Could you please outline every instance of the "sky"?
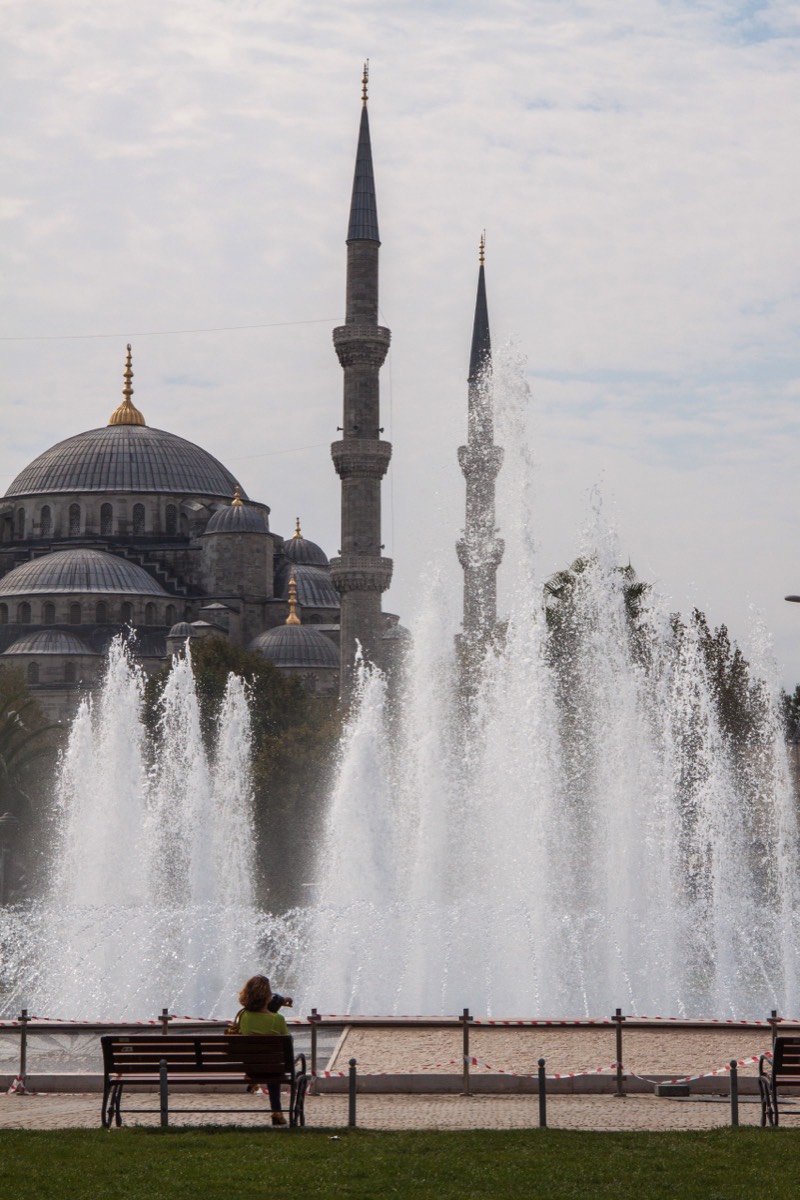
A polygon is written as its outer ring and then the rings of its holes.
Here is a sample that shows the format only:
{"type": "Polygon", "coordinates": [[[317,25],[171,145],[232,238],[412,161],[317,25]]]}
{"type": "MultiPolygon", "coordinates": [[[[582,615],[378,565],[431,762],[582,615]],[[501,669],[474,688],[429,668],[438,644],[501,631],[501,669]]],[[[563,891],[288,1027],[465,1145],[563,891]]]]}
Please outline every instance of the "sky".
{"type": "Polygon", "coordinates": [[[126,341],[133,342],[135,402],[149,423],[200,444],[229,466],[251,496],[270,505],[272,529],[288,537],[299,514],[304,534],[337,553],[340,492],[328,451],[341,423],[341,374],[330,333],[343,319],[346,226],[359,116],[362,60],[370,58],[370,115],[381,237],[381,314],[394,339],[382,376],[382,422],[395,451],[384,489],[384,542],[396,566],[386,605],[410,625],[433,570],[443,576],[456,609],[462,580],[453,547],[463,524],[463,486],[455,451],[466,435],[466,382],[480,232],[487,230],[487,285],[493,340],[525,364],[537,554],[542,578],[576,558],[597,487],[618,533],[620,555],[678,611],[697,605],[746,646],[755,613],[767,624],[784,685],[800,683],[800,607],[782,599],[800,589],[798,478],[800,463],[800,7],[789,0],[512,0],[379,3],[375,0],[136,0],[4,0],[0,36],[0,103],[3,110],[0,260],[5,295],[0,318],[0,493],[30,459],[66,436],[104,425],[120,399],[126,341]]]}

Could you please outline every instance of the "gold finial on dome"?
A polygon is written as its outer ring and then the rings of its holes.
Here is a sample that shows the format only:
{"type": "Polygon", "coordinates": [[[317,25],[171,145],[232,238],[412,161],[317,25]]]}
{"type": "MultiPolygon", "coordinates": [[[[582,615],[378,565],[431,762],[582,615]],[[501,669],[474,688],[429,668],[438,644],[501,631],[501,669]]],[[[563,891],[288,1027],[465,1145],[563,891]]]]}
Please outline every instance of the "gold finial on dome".
{"type": "Polygon", "coordinates": [[[303,535],[301,531],[300,518],[296,516],[296,520],[295,531],[293,537],[295,539],[301,539],[303,535]]]}
{"type": "Polygon", "coordinates": [[[486,240],[485,229],[481,235],[479,246],[479,265],[483,267],[485,260],[485,252],[486,240]]]}
{"type": "Polygon", "coordinates": [[[133,379],[131,345],[128,343],[125,369],[124,373],[123,402],[112,414],[109,420],[109,426],[118,425],[130,425],[145,426],[146,422],[142,414],[132,403],[131,398],[133,394],[132,379],[133,379]]]}
{"type": "Polygon", "coordinates": [[[292,573],[289,582],[288,594],[289,610],[289,614],[285,623],[287,625],[300,625],[301,621],[297,613],[298,604],[297,597],[297,587],[294,573],[292,573]]]}
{"type": "Polygon", "coordinates": [[[243,502],[241,496],[241,490],[239,485],[237,483],[235,490],[234,496],[231,502],[231,506],[243,506],[243,502]]]}
{"type": "Polygon", "coordinates": [[[362,105],[366,107],[368,99],[369,60],[367,58],[364,63],[362,78],[362,105]]]}

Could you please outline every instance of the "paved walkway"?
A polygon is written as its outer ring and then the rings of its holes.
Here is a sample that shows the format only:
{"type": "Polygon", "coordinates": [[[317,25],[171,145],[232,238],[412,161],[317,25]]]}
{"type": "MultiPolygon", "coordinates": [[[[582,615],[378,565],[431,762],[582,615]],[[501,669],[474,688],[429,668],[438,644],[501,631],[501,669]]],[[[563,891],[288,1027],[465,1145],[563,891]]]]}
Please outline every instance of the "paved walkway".
{"type": "MultiPolygon", "coordinates": [[[[538,1125],[538,1101],[536,1097],[379,1095],[358,1097],[357,1122],[362,1129],[481,1129],[530,1128],[538,1125]]],[[[672,1130],[713,1128],[727,1125],[731,1117],[727,1101],[701,1099],[680,1101],[641,1096],[618,1099],[606,1096],[548,1097],[548,1124],[550,1128],[594,1130],[672,1130]]],[[[71,1128],[100,1128],[100,1097],[96,1094],[43,1094],[32,1096],[16,1096],[0,1098],[0,1128],[50,1129],[71,1128]]],[[[192,1106],[197,1112],[171,1116],[171,1125],[214,1125],[263,1126],[267,1118],[267,1100],[245,1096],[176,1096],[170,1097],[175,1106],[192,1106]],[[242,1104],[243,1113],[235,1115],[213,1114],[203,1110],[231,1102],[231,1106],[242,1104]]],[[[343,1096],[309,1096],[305,1108],[309,1127],[345,1127],[347,1122],[347,1097],[343,1096]]],[[[760,1119],[760,1107],[748,1099],[740,1101],[740,1124],[757,1125],[760,1119]]],[[[159,1115],[129,1112],[125,1125],[158,1125],[159,1115]]],[[[156,1107],[158,1097],[140,1095],[130,1099],[130,1108],[156,1107]]],[[[798,1125],[800,1111],[786,1124],[798,1125]]]]}

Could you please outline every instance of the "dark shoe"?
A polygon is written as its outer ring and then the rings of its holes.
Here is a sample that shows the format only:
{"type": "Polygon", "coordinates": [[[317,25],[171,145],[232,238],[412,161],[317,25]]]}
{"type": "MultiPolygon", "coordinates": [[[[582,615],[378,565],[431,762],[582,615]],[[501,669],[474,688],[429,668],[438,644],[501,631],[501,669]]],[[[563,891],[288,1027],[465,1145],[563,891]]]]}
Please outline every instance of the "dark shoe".
{"type": "Polygon", "coordinates": [[[273,1111],[271,1115],[272,1125],[275,1126],[287,1126],[287,1119],[281,1111],[273,1111]]]}

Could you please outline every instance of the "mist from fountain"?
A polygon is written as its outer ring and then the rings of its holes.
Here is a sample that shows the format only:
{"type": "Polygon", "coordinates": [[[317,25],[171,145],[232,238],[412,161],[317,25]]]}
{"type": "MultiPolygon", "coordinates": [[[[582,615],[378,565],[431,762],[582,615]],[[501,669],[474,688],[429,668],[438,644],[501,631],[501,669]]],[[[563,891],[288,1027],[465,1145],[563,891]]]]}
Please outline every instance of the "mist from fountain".
{"type": "Polygon", "coordinates": [[[552,1016],[609,1014],[619,1004],[625,1012],[653,1015],[765,1016],[772,1007],[795,1013],[800,1005],[798,827],[768,642],[759,629],[748,651],[752,684],[747,738],[738,744],[726,733],[696,622],[676,622],[667,601],[650,592],[631,614],[619,547],[596,495],[569,596],[563,603],[545,598],[532,543],[531,455],[522,425],[527,398],[523,375],[513,360],[494,373],[499,440],[506,448],[498,508],[504,539],[508,625],[498,645],[485,648],[476,686],[467,700],[459,694],[459,665],[445,585],[431,586],[420,616],[399,695],[391,697],[379,672],[362,669],[358,702],[345,734],[318,870],[304,994],[340,1013],[457,1013],[466,1004],[479,1014],[552,1016]]]}
{"type": "Polygon", "coordinates": [[[216,722],[215,745],[206,753],[190,655],[174,659],[160,702],[158,728],[151,738],[141,716],[145,679],[120,638],[110,648],[103,685],[94,699],[84,700],[73,723],[59,772],[50,891],[44,900],[23,912],[15,946],[16,963],[5,966],[14,983],[14,996],[6,999],[7,1010],[21,1003],[53,1018],[148,1019],[166,1006],[181,1016],[230,1015],[241,980],[260,967],[263,938],[269,935],[269,919],[255,909],[250,717],[244,683],[231,675],[216,722]]]}

